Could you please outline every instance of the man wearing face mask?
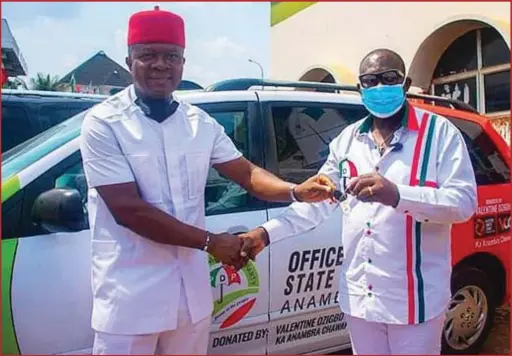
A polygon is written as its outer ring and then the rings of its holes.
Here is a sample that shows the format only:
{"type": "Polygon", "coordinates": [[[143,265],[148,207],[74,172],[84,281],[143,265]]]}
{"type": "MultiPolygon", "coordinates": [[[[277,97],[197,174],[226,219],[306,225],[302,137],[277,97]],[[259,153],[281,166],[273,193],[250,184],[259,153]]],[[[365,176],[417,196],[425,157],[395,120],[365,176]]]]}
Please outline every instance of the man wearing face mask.
{"type": "MultiPolygon", "coordinates": [[[[399,55],[387,49],[378,49],[368,54],[360,64],[359,86],[363,103],[371,115],[348,127],[330,143],[330,153],[320,172],[330,178],[345,195],[340,200],[343,215],[342,242],[346,256],[340,272],[339,305],[346,316],[354,354],[440,354],[442,330],[450,297],[451,257],[450,229],[452,224],[468,221],[476,210],[477,202],[476,184],[468,152],[459,130],[445,118],[413,106],[405,99],[411,80],[405,76],[405,65],[399,55]]],[[[311,230],[328,218],[337,206],[324,202],[312,204],[294,203],[280,216],[245,234],[243,252],[253,258],[270,243],[311,230]]]]}
{"type": "Polygon", "coordinates": [[[235,146],[220,124],[199,108],[173,98],[172,94],[182,79],[185,43],[184,20],[176,14],[157,9],[133,14],[129,21],[127,63],[135,83],[93,108],[85,117],[81,134],[81,152],[89,191],[88,198],[90,227],[92,235],[92,271],[93,305],[92,326],[95,331],[93,354],[203,354],[207,353],[213,301],[209,278],[208,253],[224,263],[239,268],[248,261],[239,255],[243,240],[228,233],[210,233],[205,230],[204,192],[210,165],[260,199],[271,201],[319,201],[332,197],[332,190],[327,178],[315,177],[297,186],[283,181],[245,159],[235,146]]]}

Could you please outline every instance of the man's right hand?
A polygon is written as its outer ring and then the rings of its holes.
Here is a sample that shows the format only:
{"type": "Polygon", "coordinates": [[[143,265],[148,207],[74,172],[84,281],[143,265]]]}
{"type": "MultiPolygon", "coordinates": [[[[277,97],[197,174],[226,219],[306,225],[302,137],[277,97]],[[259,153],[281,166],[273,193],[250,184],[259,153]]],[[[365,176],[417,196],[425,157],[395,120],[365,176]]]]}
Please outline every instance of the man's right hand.
{"type": "Polygon", "coordinates": [[[219,234],[211,234],[211,238],[209,244],[208,252],[219,261],[227,265],[232,266],[238,270],[247,264],[248,259],[241,256],[240,252],[241,250],[243,241],[239,236],[228,233],[221,233],[219,234]]]}

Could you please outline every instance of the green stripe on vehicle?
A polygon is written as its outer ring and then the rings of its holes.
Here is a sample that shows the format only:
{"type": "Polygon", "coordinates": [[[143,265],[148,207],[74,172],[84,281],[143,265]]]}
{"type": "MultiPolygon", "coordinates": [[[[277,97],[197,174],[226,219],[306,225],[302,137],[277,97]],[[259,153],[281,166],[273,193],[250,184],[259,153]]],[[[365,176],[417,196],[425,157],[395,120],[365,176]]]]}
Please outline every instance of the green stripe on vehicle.
{"type": "Polygon", "coordinates": [[[18,243],[18,239],[10,239],[2,241],[2,354],[20,354],[13,321],[11,299],[11,288],[14,264],[18,243]]]}
{"type": "MultiPolygon", "coordinates": [[[[418,296],[418,323],[423,323],[425,320],[425,307],[424,284],[421,268],[421,222],[416,222],[415,225],[416,251],[416,263],[415,270],[418,282],[417,286],[418,296]]],[[[436,117],[434,114],[430,120],[425,146],[422,165],[419,182],[419,186],[424,186],[426,179],[428,168],[429,160],[431,152],[436,117]]]]}
{"type": "Polygon", "coordinates": [[[5,181],[2,184],[2,204],[6,201],[11,197],[17,192],[20,190],[20,182],[18,176],[17,177],[16,175],[9,178],[5,181]]]}
{"type": "Polygon", "coordinates": [[[289,18],[297,13],[314,4],[318,2],[271,2],[271,27],[289,18]]]}

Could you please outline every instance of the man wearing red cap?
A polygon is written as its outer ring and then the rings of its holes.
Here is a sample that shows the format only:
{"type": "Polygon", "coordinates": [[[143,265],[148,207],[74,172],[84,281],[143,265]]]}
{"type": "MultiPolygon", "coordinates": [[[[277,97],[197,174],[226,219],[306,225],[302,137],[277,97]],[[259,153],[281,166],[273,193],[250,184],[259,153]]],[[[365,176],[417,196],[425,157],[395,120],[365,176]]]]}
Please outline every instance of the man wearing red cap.
{"type": "Polygon", "coordinates": [[[134,14],[129,20],[127,64],[133,76],[134,84],[95,107],[87,115],[82,126],[81,149],[89,191],[88,198],[90,226],[92,233],[92,270],[93,304],[92,327],[96,331],[93,354],[206,354],[213,302],[209,278],[207,252],[224,263],[240,268],[247,262],[241,253],[242,238],[226,233],[215,234],[205,231],[204,192],[210,166],[240,185],[253,195],[263,200],[316,202],[331,198],[333,184],[324,176],[316,176],[297,186],[283,181],[246,160],[236,148],[220,124],[199,108],[174,99],[172,94],[182,80],[185,42],[184,22],[177,14],[157,9],[134,14]]]}

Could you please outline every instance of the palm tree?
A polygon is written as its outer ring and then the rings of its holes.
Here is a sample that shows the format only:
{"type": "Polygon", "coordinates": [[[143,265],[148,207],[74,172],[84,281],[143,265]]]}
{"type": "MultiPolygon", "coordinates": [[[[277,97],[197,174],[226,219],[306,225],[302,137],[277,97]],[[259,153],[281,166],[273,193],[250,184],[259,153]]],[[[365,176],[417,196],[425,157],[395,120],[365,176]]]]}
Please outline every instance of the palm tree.
{"type": "Polygon", "coordinates": [[[59,82],[59,77],[55,76],[51,77],[50,74],[45,75],[39,72],[35,78],[31,78],[31,90],[50,91],[57,91],[62,90],[65,85],[59,82]]]}

